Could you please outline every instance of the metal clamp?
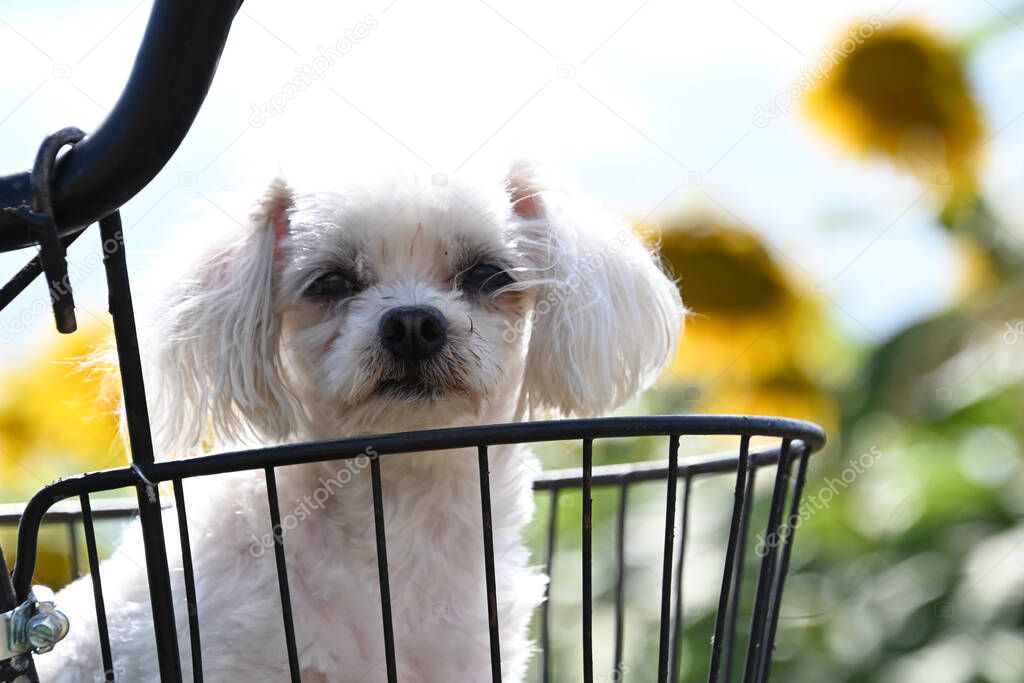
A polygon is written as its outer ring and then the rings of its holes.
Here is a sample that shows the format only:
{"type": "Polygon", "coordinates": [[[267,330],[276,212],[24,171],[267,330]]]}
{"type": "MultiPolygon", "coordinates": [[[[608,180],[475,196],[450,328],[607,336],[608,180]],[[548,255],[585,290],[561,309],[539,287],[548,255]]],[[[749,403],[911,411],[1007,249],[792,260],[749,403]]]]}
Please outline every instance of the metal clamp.
{"type": "Polygon", "coordinates": [[[66,260],[66,244],[60,236],[55,218],[52,197],[52,187],[55,162],[58,154],[63,147],[77,143],[86,136],[80,129],[68,127],[48,136],[40,146],[31,175],[33,197],[31,206],[18,206],[7,211],[18,216],[28,227],[40,247],[38,260],[47,280],[58,331],[65,334],[75,331],[77,326],[73,298],[66,260]]]}
{"type": "Polygon", "coordinates": [[[28,652],[39,654],[49,651],[68,634],[69,621],[66,615],[56,609],[51,589],[42,586],[35,586],[26,601],[14,609],[0,615],[0,662],[28,652]]]}

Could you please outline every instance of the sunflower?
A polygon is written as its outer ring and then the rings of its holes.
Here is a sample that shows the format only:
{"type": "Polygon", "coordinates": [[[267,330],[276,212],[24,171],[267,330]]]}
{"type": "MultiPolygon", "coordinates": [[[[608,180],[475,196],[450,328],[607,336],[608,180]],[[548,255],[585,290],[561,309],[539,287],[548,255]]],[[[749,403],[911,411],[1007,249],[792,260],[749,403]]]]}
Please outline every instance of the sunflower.
{"type": "Polygon", "coordinates": [[[825,54],[832,64],[803,99],[813,121],[852,152],[869,155],[881,154],[914,173],[923,180],[942,189],[949,213],[975,197],[977,172],[980,160],[977,152],[985,137],[982,116],[970,89],[962,52],[953,45],[912,22],[884,26],[865,23],[845,33],[841,42],[825,54]]]}
{"type": "Polygon", "coordinates": [[[81,364],[109,335],[109,331],[97,325],[81,329],[73,335],[63,336],[36,352],[29,352],[23,364],[11,366],[0,379],[0,470],[4,483],[4,496],[18,498],[29,494],[53,478],[85,470],[99,469],[124,464],[127,458],[118,435],[117,396],[108,394],[103,380],[81,364]]]}
{"type": "MultiPolygon", "coordinates": [[[[834,350],[814,287],[793,275],[757,235],[730,222],[707,215],[680,215],[667,222],[660,233],[660,252],[668,268],[677,277],[684,302],[692,312],[681,345],[663,384],[667,390],[681,390],[686,409],[788,415],[829,421],[834,412],[823,386],[809,381],[807,377],[828,377],[829,356],[834,350]]],[[[641,232],[651,233],[651,228],[641,225],[641,232]]]]}

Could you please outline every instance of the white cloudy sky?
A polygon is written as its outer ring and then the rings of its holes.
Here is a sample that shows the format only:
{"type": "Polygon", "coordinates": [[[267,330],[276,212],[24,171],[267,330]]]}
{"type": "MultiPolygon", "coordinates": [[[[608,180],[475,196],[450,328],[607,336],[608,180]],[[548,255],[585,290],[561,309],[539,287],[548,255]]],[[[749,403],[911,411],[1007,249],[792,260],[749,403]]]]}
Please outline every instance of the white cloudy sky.
{"type": "MultiPolygon", "coordinates": [[[[841,323],[858,335],[877,336],[940,305],[952,295],[955,257],[930,221],[935,207],[919,201],[921,186],[882,163],[864,164],[848,159],[809,128],[798,108],[764,127],[754,125],[755,106],[775,100],[849,26],[876,16],[884,23],[915,17],[954,37],[985,25],[1007,29],[972,58],[971,71],[992,132],[999,131],[986,148],[986,182],[1003,223],[1012,230],[1024,216],[1020,192],[1024,151],[1024,16],[1006,0],[801,2],[636,0],[618,3],[460,0],[432,3],[403,0],[291,3],[251,0],[241,9],[205,107],[171,164],[123,210],[132,269],[143,275],[177,226],[202,214],[221,221],[208,200],[282,171],[299,177],[320,176],[374,159],[431,173],[472,172],[524,155],[542,158],[567,171],[582,187],[630,217],[661,216],[696,205],[727,213],[761,231],[802,278],[823,282],[841,323]],[[374,27],[312,87],[286,102],[280,114],[252,126],[252,107],[267,102],[323,48],[358,29],[361,21],[374,27]]],[[[122,88],[152,3],[147,0],[5,0],[0,11],[0,172],[27,169],[39,140],[52,129],[73,124],[87,131],[99,125],[122,88]]],[[[100,271],[75,282],[82,315],[98,317],[105,305],[100,271]]],[[[4,352],[11,356],[54,333],[45,315],[4,352]]],[[[0,273],[12,272],[28,255],[0,255],[0,273]]],[[[0,330],[30,304],[21,301],[0,315],[0,330]]],[[[84,258],[93,245],[74,248],[72,258],[84,258]]],[[[28,297],[44,296],[41,282],[28,297]]]]}

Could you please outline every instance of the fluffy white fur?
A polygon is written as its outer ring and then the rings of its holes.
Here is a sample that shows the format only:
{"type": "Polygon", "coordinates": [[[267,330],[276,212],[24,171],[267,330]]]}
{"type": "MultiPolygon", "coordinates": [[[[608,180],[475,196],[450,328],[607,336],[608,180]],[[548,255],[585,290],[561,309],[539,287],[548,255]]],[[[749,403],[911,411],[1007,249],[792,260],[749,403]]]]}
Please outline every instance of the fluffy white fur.
{"type": "MultiPolygon", "coordinates": [[[[653,382],[674,348],[684,312],[676,288],[629,227],[572,196],[544,188],[528,165],[518,164],[506,178],[489,183],[418,184],[411,176],[324,192],[297,192],[276,180],[257,202],[243,227],[210,245],[177,279],[157,311],[143,354],[154,363],[147,378],[158,451],[167,458],[246,444],[268,444],[438,427],[518,421],[540,410],[587,416],[612,409],[653,382]],[[447,340],[439,355],[413,369],[391,357],[379,342],[380,317],[394,306],[435,306],[447,321],[447,340]],[[512,276],[497,291],[467,291],[466,273],[480,263],[496,264],[512,276]],[[350,296],[318,300],[306,291],[318,276],[336,270],[356,284],[350,296]],[[383,386],[414,371],[421,381],[417,389],[390,391],[383,386]]],[[[381,459],[399,679],[406,683],[491,680],[476,451],[387,456],[381,459]]],[[[279,494],[303,682],[376,683],[385,679],[369,473],[365,459],[278,469],[279,494]]],[[[186,481],[185,487],[197,587],[205,680],[213,682],[287,681],[287,666],[263,472],[186,481]]],[[[547,579],[533,569],[519,534],[533,513],[531,481],[539,466],[526,447],[492,448],[491,487],[504,681],[521,681],[532,652],[526,628],[547,579]]],[[[101,570],[116,676],[131,683],[155,681],[155,656],[141,538],[134,525],[101,570]]],[[[85,577],[59,593],[57,603],[73,620],[69,637],[37,662],[43,683],[103,681],[90,580],[85,577]]],[[[168,515],[165,524],[185,679],[192,675],[177,523],[168,515]]]]}

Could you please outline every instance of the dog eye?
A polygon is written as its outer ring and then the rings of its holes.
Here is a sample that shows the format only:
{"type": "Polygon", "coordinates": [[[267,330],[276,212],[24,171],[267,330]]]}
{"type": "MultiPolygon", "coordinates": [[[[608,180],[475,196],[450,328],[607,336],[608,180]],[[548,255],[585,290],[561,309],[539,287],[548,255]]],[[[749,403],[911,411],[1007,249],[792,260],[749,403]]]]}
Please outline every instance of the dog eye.
{"type": "Polygon", "coordinates": [[[307,288],[303,294],[307,297],[317,299],[334,299],[348,297],[355,293],[356,287],[344,274],[335,271],[324,274],[315,279],[307,288]]]}
{"type": "Polygon", "coordinates": [[[460,280],[460,285],[464,290],[491,293],[516,282],[509,273],[499,266],[492,264],[477,264],[464,272],[460,280]]]}

